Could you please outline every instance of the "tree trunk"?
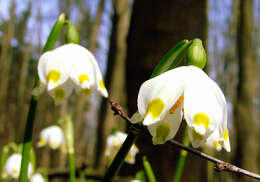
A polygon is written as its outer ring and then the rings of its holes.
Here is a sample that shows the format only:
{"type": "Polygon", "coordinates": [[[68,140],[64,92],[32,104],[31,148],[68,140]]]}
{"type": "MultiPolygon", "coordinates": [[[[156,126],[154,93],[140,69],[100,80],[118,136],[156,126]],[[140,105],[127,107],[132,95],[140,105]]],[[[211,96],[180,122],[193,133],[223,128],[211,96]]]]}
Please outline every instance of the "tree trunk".
{"type": "Polygon", "coordinates": [[[0,111],[0,133],[3,133],[3,131],[5,124],[2,123],[8,123],[6,124],[8,128],[9,129],[10,129],[9,137],[10,141],[15,139],[14,133],[14,129],[12,125],[13,122],[9,122],[5,119],[7,119],[9,105],[7,97],[8,97],[9,76],[10,72],[12,57],[12,50],[11,41],[14,36],[14,30],[15,10],[15,3],[16,2],[12,1],[10,9],[10,18],[7,23],[6,21],[4,24],[4,30],[2,38],[1,49],[1,53],[0,60],[1,64],[0,75],[0,104],[1,102],[0,111]]]}
{"type": "MultiPolygon", "coordinates": [[[[235,113],[234,117],[238,132],[237,137],[238,142],[237,153],[236,159],[237,159],[241,166],[241,167],[255,172],[259,172],[258,162],[259,156],[259,141],[257,140],[259,129],[258,119],[254,117],[254,104],[253,102],[256,94],[257,82],[258,78],[257,69],[257,64],[256,59],[254,59],[252,46],[253,20],[253,1],[251,0],[244,1],[240,0],[240,16],[238,28],[237,47],[239,63],[239,79],[237,91],[237,99],[235,107],[235,113]]],[[[246,178],[242,180],[250,180],[246,178]]]]}
{"type": "MultiPolygon", "coordinates": [[[[184,39],[188,39],[199,38],[205,41],[206,31],[206,0],[195,1],[191,0],[182,1],[184,0],[166,0],[162,1],[152,0],[137,0],[134,4],[128,40],[127,60],[126,65],[127,89],[128,97],[127,99],[130,116],[137,110],[137,99],[138,91],[142,83],[149,78],[156,65],[166,52],[178,42],[184,39]]],[[[158,181],[171,181],[174,171],[174,167],[177,160],[179,150],[174,150],[170,145],[153,146],[151,142],[151,138],[141,136],[136,142],[140,148],[140,154],[147,155],[148,159],[151,163],[158,181]]],[[[185,170],[188,170],[189,175],[183,175],[183,181],[206,181],[206,167],[205,162],[191,155],[189,155],[187,162],[185,166],[185,170]]],[[[138,170],[142,165],[140,160],[137,160],[136,166],[138,170]]],[[[132,170],[127,169],[127,175],[132,170]]],[[[134,176],[136,171],[132,171],[134,176]]],[[[122,169],[122,175],[124,172],[122,169]]]]}
{"type": "MultiPolygon", "coordinates": [[[[92,106],[98,102],[92,103],[91,99],[88,101],[90,106],[87,110],[88,115],[85,112],[87,101],[85,94],[81,94],[77,102],[76,109],[75,124],[76,122],[75,131],[75,138],[76,140],[75,145],[82,149],[81,150],[76,150],[76,155],[80,157],[77,158],[79,159],[77,163],[82,162],[80,158],[82,154],[83,151],[85,153],[84,157],[86,157],[89,163],[93,163],[94,151],[95,142],[96,142],[95,138],[96,130],[95,131],[96,125],[96,120],[97,122],[96,116],[97,110],[96,106],[92,106]],[[89,126],[85,128],[85,124],[89,126]],[[87,123],[85,122],[87,119],[87,123]],[[85,133],[85,135],[82,134],[85,133]],[[84,140],[81,139],[84,138],[84,140]]],[[[95,18],[91,27],[89,42],[87,47],[92,54],[95,54],[97,47],[98,47],[97,42],[98,36],[100,31],[100,27],[102,19],[102,15],[104,10],[105,2],[104,0],[100,0],[98,5],[98,9],[96,13],[95,18]]],[[[91,98],[95,95],[95,99],[96,98],[100,97],[95,94],[92,93],[91,98]]]]}
{"type": "MultiPolygon", "coordinates": [[[[106,76],[106,84],[108,87],[109,94],[109,98],[119,103],[124,108],[126,108],[126,102],[125,79],[125,68],[126,46],[126,38],[128,31],[130,19],[130,8],[128,0],[114,0],[114,13],[112,21],[112,29],[110,43],[110,48],[108,58],[108,66],[106,76]]],[[[125,122],[118,117],[114,116],[110,108],[110,104],[108,104],[107,99],[103,99],[102,105],[100,110],[103,114],[100,114],[98,130],[97,136],[96,157],[96,167],[104,167],[104,150],[106,143],[106,139],[111,131],[113,127],[124,131],[125,127],[125,122]]]]}

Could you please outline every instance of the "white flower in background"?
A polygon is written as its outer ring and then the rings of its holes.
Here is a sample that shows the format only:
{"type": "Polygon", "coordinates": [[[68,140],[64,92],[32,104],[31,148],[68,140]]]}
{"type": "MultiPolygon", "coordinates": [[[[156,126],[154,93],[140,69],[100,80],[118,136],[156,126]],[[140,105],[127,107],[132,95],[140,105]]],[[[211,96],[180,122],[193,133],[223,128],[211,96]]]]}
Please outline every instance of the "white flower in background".
{"type": "Polygon", "coordinates": [[[56,149],[65,145],[65,141],[64,136],[62,129],[58,126],[53,126],[43,129],[40,133],[40,139],[37,145],[40,147],[44,146],[48,144],[52,149],[56,149]]]}
{"type": "MultiPolygon", "coordinates": [[[[112,160],[115,156],[119,150],[125,140],[127,136],[128,135],[122,132],[118,131],[115,134],[111,135],[108,136],[107,141],[105,152],[105,156],[110,159],[112,160]]],[[[139,151],[136,145],[133,145],[130,150],[126,157],[125,161],[128,163],[133,164],[135,163],[135,156],[139,151]]]]}
{"type": "Polygon", "coordinates": [[[46,52],[40,57],[38,65],[38,73],[40,81],[38,86],[33,90],[33,95],[37,96],[43,92],[46,87],[48,93],[53,97],[56,102],[58,102],[68,97],[72,92],[74,88],[78,91],[82,92],[86,95],[90,94],[93,88],[95,88],[105,97],[109,97],[103,81],[102,76],[95,58],[92,53],[85,48],[79,45],[70,43],[59,47],[51,51],[46,52]]]}
{"type": "Polygon", "coordinates": [[[36,173],[32,175],[30,182],[45,182],[45,180],[43,176],[39,173],[36,173]]]}
{"type": "Polygon", "coordinates": [[[142,182],[140,180],[136,179],[132,180],[129,182],[142,182]]]}
{"type": "MultiPolygon", "coordinates": [[[[19,176],[20,172],[20,168],[22,157],[20,154],[12,154],[7,160],[4,167],[4,172],[2,172],[8,176],[6,177],[9,177],[17,179],[19,176]]],[[[32,165],[33,164],[29,163],[28,170],[28,177],[30,178],[31,175],[33,171],[32,165]]]]}
{"type": "MultiPolygon", "coordinates": [[[[131,120],[134,123],[142,121],[147,127],[153,137],[153,144],[162,144],[174,137],[179,127],[182,120],[182,110],[184,107],[184,116],[189,128],[189,135],[193,147],[198,147],[205,143],[207,139],[215,130],[219,132],[219,141],[223,144],[229,145],[229,143],[225,143],[222,138],[227,130],[227,108],[225,98],[222,92],[216,83],[211,79],[200,69],[194,66],[182,66],[166,72],[143,83],[139,91],[138,98],[138,112],[134,114],[131,120]]],[[[228,139],[228,135],[224,138],[228,139]]]]}

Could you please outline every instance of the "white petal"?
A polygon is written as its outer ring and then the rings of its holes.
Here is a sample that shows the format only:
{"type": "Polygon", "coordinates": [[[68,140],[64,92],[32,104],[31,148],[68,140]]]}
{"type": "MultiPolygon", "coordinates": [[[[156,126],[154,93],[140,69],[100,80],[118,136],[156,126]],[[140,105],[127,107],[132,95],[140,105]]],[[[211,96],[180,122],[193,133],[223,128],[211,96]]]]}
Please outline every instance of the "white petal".
{"type": "Polygon", "coordinates": [[[158,144],[162,144],[171,139],[175,136],[178,130],[182,120],[182,113],[183,101],[176,109],[173,114],[168,113],[164,119],[164,120],[161,121],[156,123],[156,124],[149,125],[148,128],[149,131],[153,137],[153,139],[152,140],[154,145],[158,144]],[[163,133],[158,133],[158,132],[162,132],[165,130],[167,132],[163,133]],[[161,127],[162,128],[161,131],[159,130],[161,129],[157,127],[161,127]],[[168,126],[168,130],[167,128],[168,126]],[[166,128],[163,128],[164,127],[166,128]]]}
{"type": "Polygon", "coordinates": [[[189,84],[185,90],[184,95],[184,104],[185,118],[189,127],[190,127],[194,128],[196,132],[202,135],[208,135],[213,132],[213,130],[219,126],[222,122],[222,120],[224,112],[224,108],[220,105],[219,104],[217,98],[216,100],[216,95],[215,90],[212,89],[209,83],[213,81],[208,78],[203,76],[201,76],[189,83],[189,84]],[[206,118],[200,122],[196,122],[195,120],[196,116],[201,117],[199,116],[206,118]]]}
{"type": "Polygon", "coordinates": [[[67,81],[69,77],[72,64],[71,63],[72,61],[68,59],[67,52],[63,48],[63,46],[60,47],[55,49],[51,51],[49,51],[45,53],[40,57],[38,65],[38,72],[40,81],[45,85],[47,85],[48,89],[50,90],[57,87],[67,81]],[[47,80],[49,74],[50,76],[52,72],[54,72],[58,74],[57,79],[53,79],[47,80]]]}
{"type": "Polygon", "coordinates": [[[68,81],[56,88],[49,91],[48,94],[54,99],[57,104],[58,104],[62,101],[68,98],[71,94],[73,90],[73,86],[72,82],[68,80],[68,81]]]}
{"type": "Polygon", "coordinates": [[[45,180],[43,176],[39,173],[35,173],[31,178],[31,180],[29,181],[34,182],[45,182],[45,180]]]}
{"type": "Polygon", "coordinates": [[[144,117],[144,124],[146,125],[153,124],[159,121],[164,119],[165,116],[177,101],[182,95],[186,86],[186,77],[189,73],[187,67],[180,67],[166,72],[143,83],[139,91],[138,98],[138,110],[140,114],[144,117]],[[156,113],[150,112],[151,106],[156,113]]]}

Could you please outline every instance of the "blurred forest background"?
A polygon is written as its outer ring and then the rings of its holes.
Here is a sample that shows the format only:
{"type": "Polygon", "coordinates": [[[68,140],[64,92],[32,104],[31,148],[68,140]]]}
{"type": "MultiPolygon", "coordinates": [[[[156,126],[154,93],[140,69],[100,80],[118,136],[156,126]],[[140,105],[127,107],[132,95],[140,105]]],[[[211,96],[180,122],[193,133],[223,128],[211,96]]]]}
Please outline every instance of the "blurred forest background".
{"type": "MultiPolygon", "coordinates": [[[[231,153],[219,152],[206,148],[201,150],[253,172],[260,173],[260,99],[260,81],[258,73],[260,69],[260,0],[166,0],[162,1],[154,0],[25,0],[0,0],[0,148],[9,142],[14,141],[18,143],[22,142],[28,108],[39,56],[52,26],[61,12],[65,12],[78,29],[80,34],[80,43],[94,53],[103,73],[110,97],[122,106],[131,116],[137,109],[137,94],[140,86],[150,75],[155,66],[166,52],[175,44],[184,39],[201,38],[207,51],[208,59],[206,70],[213,79],[219,84],[225,95],[228,103],[229,115],[228,127],[230,131],[231,153]]],[[[102,176],[105,167],[104,150],[106,139],[112,128],[116,127],[122,131],[126,131],[127,127],[124,121],[119,116],[114,116],[107,103],[97,93],[93,93],[88,101],[84,96],[74,94],[67,103],[56,107],[53,101],[46,93],[39,98],[33,137],[33,142],[37,155],[37,166],[47,168],[50,181],[66,181],[67,167],[66,156],[59,151],[52,151],[48,148],[36,148],[36,144],[39,138],[39,133],[42,129],[55,123],[59,117],[71,112],[75,125],[76,167],[81,168],[87,167],[88,174],[102,176]]],[[[141,161],[142,156],[146,155],[151,163],[158,181],[166,182],[171,181],[178,156],[180,150],[167,145],[153,146],[149,137],[141,136],[136,142],[140,150],[135,165],[124,164],[120,172],[120,181],[129,181],[142,166],[141,161]]],[[[212,165],[189,153],[182,181],[250,181],[249,178],[223,172],[219,173],[215,171],[212,165]]],[[[181,129],[175,139],[181,141],[181,129]]],[[[60,39],[58,44],[63,44],[64,40],[60,39]]]]}

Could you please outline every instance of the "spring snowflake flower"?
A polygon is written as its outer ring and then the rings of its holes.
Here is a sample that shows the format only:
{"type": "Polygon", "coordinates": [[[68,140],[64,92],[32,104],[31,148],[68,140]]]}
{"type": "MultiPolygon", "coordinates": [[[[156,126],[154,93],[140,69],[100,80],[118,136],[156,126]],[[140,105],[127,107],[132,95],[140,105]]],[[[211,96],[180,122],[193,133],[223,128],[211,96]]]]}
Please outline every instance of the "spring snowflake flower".
{"type": "MultiPolygon", "coordinates": [[[[113,159],[125,140],[127,136],[125,133],[118,131],[115,134],[108,136],[107,141],[107,143],[105,151],[105,156],[110,159],[113,159]]],[[[133,145],[130,150],[126,157],[125,161],[128,163],[133,164],[135,163],[135,156],[139,151],[135,144],[133,145]]]]}
{"type": "Polygon", "coordinates": [[[81,46],[76,44],[70,43],[59,47],[51,51],[46,52],[40,57],[38,65],[38,73],[40,81],[39,83],[33,91],[33,95],[37,96],[43,92],[46,87],[48,93],[53,97],[56,102],[59,102],[68,97],[72,92],[74,88],[79,92],[82,92],[86,95],[90,95],[91,91],[95,88],[105,97],[109,97],[103,81],[102,76],[95,58],[92,53],[85,48],[81,46]]]}
{"type": "MultiPolygon", "coordinates": [[[[12,154],[7,160],[4,167],[4,172],[3,170],[4,177],[10,177],[16,179],[18,179],[20,172],[20,168],[22,157],[20,154],[12,154]]],[[[32,165],[33,164],[29,163],[28,170],[28,177],[30,177],[33,171],[32,165]]]]}
{"type": "Polygon", "coordinates": [[[193,147],[198,147],[205,143],[208,138],[214,131],[217,132],[219,137],[217,139],[224,148],[228,151],[229,143],[227,129],[227,108],[225,98],[222,92],[216,83],[211,79],[200,69],[194,66],[183,66],[166,72],[143,83],[139,91],[138,98],[138,112],[134,114],[131,120],[134,123],[142,121],[147,127],[153,137],[153,144],[162,144],[175,136],[178,129],[184,116],[189,128],[188,132],[193,147]],[[184,108],[184,114],[182,111],[184,108]]]}
{"type": "Polygon", "coordinates": [[[60,147],[62,147],[62,150],[65,145],[65,141],[64,136],[62,129],[58,126],[53,126],[43,129],[40,133],[40,139],[37,145],[40,147],[44,146],[48,144],[49,145],[51,149],[56,149],[60,147]]]}
{"type": "Polygon", "coordinates": [[[45,180],[43,176],[39,173],[36,173],[32,175],[30,182],[45,182],[45,180]]]}

